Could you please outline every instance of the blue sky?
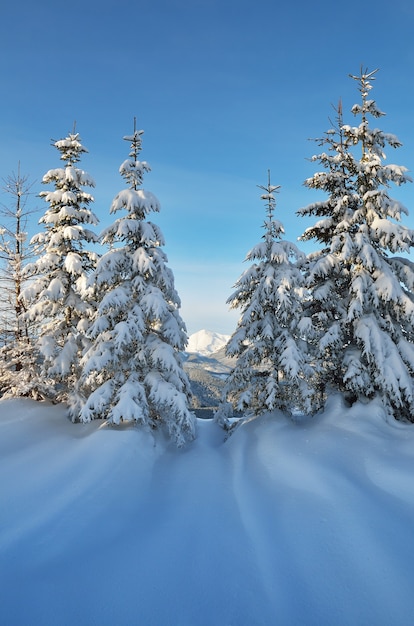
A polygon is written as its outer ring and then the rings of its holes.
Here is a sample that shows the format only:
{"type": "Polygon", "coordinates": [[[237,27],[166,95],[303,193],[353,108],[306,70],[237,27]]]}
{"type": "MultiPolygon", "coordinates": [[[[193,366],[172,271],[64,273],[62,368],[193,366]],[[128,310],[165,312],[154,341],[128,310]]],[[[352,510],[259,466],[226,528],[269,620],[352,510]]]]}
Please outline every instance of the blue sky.
{"type": "MultiPolygon", "coordinates": [[[[354,122],[349,110],[360,97],[348,73],[358,74],[360,67],[379,70],[372,96],[387,115],[378,122],[382,129],[397,135],[405,146],[387,155],[389,160],[414,170],[414,37],[414,6],[411,0],[379,1],[373,6],[355,0],[337,4],[324,0],[287,2],[283,6],[274,0],[153,0],[149,2],[73,0],[69,3],[44,0],[24,0],[4,5],[0,24],[1,112],[0,176],[4,178],[20,165],[35,183],[33,189],[42,191],[41,178],[46,171],[59,165],[59,155],[50,142],[65,136],[74,124],[89,152],[81,164],[96,180],[94,209],[103,227],[110,223],[109,208],[112,198],[124,186],[117,169],[128,153],[128,144],[121,138],[132,131],[134,115],[144,132],[142,157],[153,167],[143,186],[158,196],[163,210],[152,218],[163,230],[168,258],[182,303],[181,313],[190,334],[202,328],[230,334],[235,329],[238,313],[228,311],[226,301],[245,266],[243,261],[248,250],[260,240],[265,210],[257,185],[266,183],[269,168],[273,183],[281,185],[275,215],[285,224],[286,238],[294,241],[309,224],[295,215],[297,209],[316,200],[316,193],[303,187],[303,181],[316,170],[308,160],[318,149],[310,139],[321,136],[328,128],[333,106],[342,97],[345,121],[354,122]]],[[[412,213],[405,223],[414,228],[414,185],[392,191],[392,195],[405,203],[412,213]]],[[[40,199],[34,200],[42,214],[45,207],[40,199]]]]}

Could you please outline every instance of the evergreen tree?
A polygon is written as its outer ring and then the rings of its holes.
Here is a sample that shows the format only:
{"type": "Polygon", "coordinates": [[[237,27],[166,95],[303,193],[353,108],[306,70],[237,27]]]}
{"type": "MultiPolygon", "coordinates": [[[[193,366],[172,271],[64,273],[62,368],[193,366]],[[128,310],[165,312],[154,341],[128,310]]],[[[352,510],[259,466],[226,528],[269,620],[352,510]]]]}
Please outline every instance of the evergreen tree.
{"type": "Polygon", "coordinates": [[[85,291],[88,274],[93,270],[97,259],[96,253],[85,248],[85,244],[94,244],[98,239],[89,226],[97,224],[98,220],[89,207],[94,197],[83,188],[96,185],[91,177],[76,165],[87,150],[82,144],[78,133],[74,132],[53,144],[60,153],[64,167],[50,170],[43,177],[43,184],[54,184],[54,190],[39,193],[49,206],[40,221],[44,226],[44,231],[31,238],[38,255],[37,260],[27,266],[26,271],[31,280],[22,295],[27,306],[27,319],[41,322],[39,346],[43,359],[43,373],[50,383],[49,389],[50,397],[57,400],[65,400],[76,385],[79,374],[79,360],[85,347],[85,334],[93,309],[85,291]]]}
{"type": "Polygon", "coordinates": [[[45,393],[44,384],[39,374],[39,356],[33,340],[35,330],[24,317],[24,309],[21,296],[25,283],[24,268],[32,256],[32,247],[27,240],[27,228],[29,217],[35,211],[27,205],[32,185],[27,176],[21,174],[19,165],[17,174],[13,173],[4,180],[3,190],[8,196],[8,201],[0,208],[3,224],[0,230],[0,257],[1,261],[0,280],[1,336],[0,359],[0,396],[29,396],[40,399],[45,393]]]}
{"type": "Polygon", "coordinates": [[[299,215],[315,215],[322,219],[305,231],[302,240],[316,239],[324,247],[308,257],[307,286],[310,296],[310,304],[304,327],[313,350],[313,357],[322,391],[340,390],[350,402],[381,396],[385,405],[396,418],[414,420],[413,374],[414,370],[414,264],[406,258],[394,254],[409,252],[414,243],[414,231],[401,224],[401,215],[409,213],[403,205],[389,196],[390,183],[398,185],[411,181],[405,167],[384,164],[386,144],[395,149],[401,145],[395,136],[369,126],[369,116],[378,119],[384,115],[369,96],[376,72],[361,71],[360,76],[351,76],[358,84],[362,102],[352,108],[353,114],[362,118],[358,127],[343,124],[341,107],[338,107],[337,126],[329,131],[321,143],[327,144],[328,150],[312,157],[325,168],[304,182],[307,187],[324,191],[329,195],[326,200],[312,204],[299,211],[299,215]]]}
{"type": "Polygon", "coordinates": [[[241,309],[241,316],[236,329],[225,348],[227,356],[237,358],[236,365],[228,377],[224,390],[224,401],[215,418],[225,426],[229,425],[229,400],[238,411],[244,411],[247,417],[278,409],[290,411],[295,407],[307,405],[307,389],[305,378],[310,372],[306,359],[306,351],[300,336],[299,323],[302,317],[302,274],[298,263],[304,256],[294,244],[282,239],[284,231],[282,223],[274,218],[275,194],[280,187],[271,185],[269,173],[268,185],[259,188],[264,192],[260,197],[266,202],[267,218],[264,223],[265,233],[261,241],[247,255],[246,260],[254,262],[241,276],[235,284],[236,290],[227,301],[232,307],[241,309]]]}
{"type": "Polygon", "coordinates": [[[125,209],[127,213],[103,231],[103,243],[111,246],[109,251],[102,256],[93,275],[92,285],[98,304],[94,320],[89,333],[92,343],[83,360],[82,387],[86,398],[77,419],[84,422],[101,417],[116,425],[123,421],[132,421],[154,428],[160,426],[166,427],[170,436],[180,445],[194,437],[195,417],[188,409],[190,385],[182,366],[180,353],[188,342],[185,327],[179,313],[180,301],[174,286],[173,272],[166,266],[167,258],[162,249],[164,241],[160,228],[146,219],[149,213],[160,210],[159,202],[153,194],[141,188],[144,174],[150,170],[147,162],[138,160],[141,147],[143,131],[134,129],[134,134],[123,138],[131,143],[129,158],[120,166],[120,174],[130,186],[116,195],[110,209],[111,214],[125,209]]]}

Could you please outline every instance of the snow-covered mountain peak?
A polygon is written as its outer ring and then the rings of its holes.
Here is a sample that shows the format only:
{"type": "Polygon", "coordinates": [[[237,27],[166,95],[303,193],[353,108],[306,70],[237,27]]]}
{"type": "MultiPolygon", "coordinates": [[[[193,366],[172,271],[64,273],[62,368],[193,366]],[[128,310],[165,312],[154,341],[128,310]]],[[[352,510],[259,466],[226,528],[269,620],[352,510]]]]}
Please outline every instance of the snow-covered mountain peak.
{"type": "Polygon", "coordinates": [[[226,344],[230,337],[231,336],[206,330],[201,330],[189,336],[188,346],[187,344],[186,352],[191,353],[197,353],[204,356],[208,356],[216,352],[226,344]]]}

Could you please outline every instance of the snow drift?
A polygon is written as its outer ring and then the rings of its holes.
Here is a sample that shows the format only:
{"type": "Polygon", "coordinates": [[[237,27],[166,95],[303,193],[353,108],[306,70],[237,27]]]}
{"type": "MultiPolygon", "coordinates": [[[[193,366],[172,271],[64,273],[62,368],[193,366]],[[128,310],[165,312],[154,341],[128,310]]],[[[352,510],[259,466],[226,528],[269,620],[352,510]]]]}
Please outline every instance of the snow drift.
{"type": "Polygon", "coordinates": [[[0,620],[2,624],[79,625],[211,626],[344,625],[410,626],[414,615],[414,543],[412,539],[414,520],[414,426],[384,421],[381,408],[374,403],[345,410],[338,398],[330,399],[325,414],[309,422],[292,423],[277,413],[245,424],[223,443],[223,433],[213,421],[198,420],[198,439],[183,450],[140,428],[108,427],[99,421],[75,426],[65,418],[64,407],[23,400],[0,401],[0,620]]]}

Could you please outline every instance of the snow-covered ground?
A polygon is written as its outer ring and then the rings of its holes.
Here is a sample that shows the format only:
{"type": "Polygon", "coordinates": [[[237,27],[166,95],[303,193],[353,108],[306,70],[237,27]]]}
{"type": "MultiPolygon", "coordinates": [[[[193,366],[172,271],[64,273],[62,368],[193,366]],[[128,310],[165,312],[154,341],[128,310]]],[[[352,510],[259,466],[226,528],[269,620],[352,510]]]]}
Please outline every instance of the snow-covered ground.
{"type": "Polygon", "coordinates": [[[199,420],[197,441],[179,451],[160,436],[135,428],[109,428],[98,421],[85,425],[73,425],[64,417],[64,407],[24,400],[2,400],[0,406],[0,624],[12,625],[267,626],[411,626],[414,622],[414,426],[385,422],[376,403],[345,409],[338,398],[331,398],[325,414],[307,423],[293,424],[278,414],[245,424],[224,444],[222,431],[212,421],[199,420]]]}

